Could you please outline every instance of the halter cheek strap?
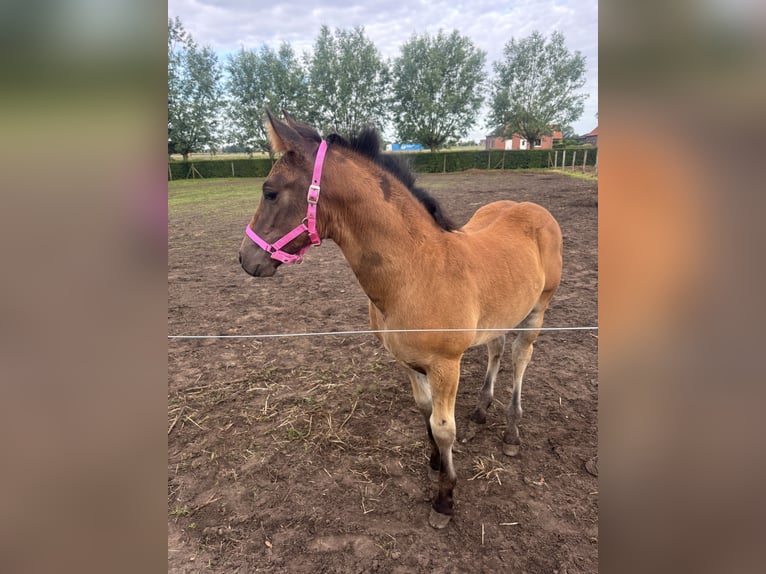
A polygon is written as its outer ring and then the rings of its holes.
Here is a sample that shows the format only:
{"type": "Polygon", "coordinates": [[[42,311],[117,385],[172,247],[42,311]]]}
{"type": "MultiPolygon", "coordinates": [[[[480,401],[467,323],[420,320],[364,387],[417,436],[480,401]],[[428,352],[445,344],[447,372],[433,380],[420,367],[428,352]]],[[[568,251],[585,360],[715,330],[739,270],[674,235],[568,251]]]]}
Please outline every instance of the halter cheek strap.
{"type": "Polygon", "coordinates": [[[316,226],[316,219],[317,205],[319,197],[322,168],[327,148],[327,143],[322,141],[317,152],[313,170],[312,182],[308,189],[307,200],[308,205],[306,216],[301,224],[273,243],[269,244],[254,232],[248,224],[245,231],[247,235],[255,243],[270,254],[272,258],[284,263],[298,263],[302,261],[303,254],[313,245],[319,245],[321,241],[316,226]],[[311,243],[305,246],[296,254],[292,254],[282,251],[282,248],[306,231],[311,243]]]}

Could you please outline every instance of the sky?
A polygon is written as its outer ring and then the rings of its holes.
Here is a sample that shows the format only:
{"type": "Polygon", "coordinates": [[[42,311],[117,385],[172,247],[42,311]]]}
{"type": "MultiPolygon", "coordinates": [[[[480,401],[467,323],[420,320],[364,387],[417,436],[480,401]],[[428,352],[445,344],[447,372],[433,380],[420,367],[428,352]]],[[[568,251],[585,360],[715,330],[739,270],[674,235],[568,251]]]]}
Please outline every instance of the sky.
{"type": "MultiPolygon", "coordinates": [[[[311,51],[321,26],[328,25],[331,29],[363,26],[366,34],[386,59],[398,57],[400,46],[414,35],[433,34],[455,30],[471,39],[474,45],[487,52],[486,71],[491,76],[493,62],[502,60],[503,46],[512,38],[521,39],[536,31],[548,37],[555,31],[563,32],[569,52],[579,51],[586,59],[586,83],[582,91],[588,95],[583,116],[571,126],[578,135],[586,134],[598,125],[598,0],[413,0],[397,2],[382,2],[378,0],[334,0],[324,1],[296,0],[286,3],[251,0],[168,0],[168,17],[180,17],[185,28],[198,44],[210,47],[219,54],[221,61],[241,48],[258,49],[264,44],[276,50],[282,42],[288,42],[298,55],[311,51]]],[[[478,140],[490,132],[483,114],[466,138],[478,140]]]]}

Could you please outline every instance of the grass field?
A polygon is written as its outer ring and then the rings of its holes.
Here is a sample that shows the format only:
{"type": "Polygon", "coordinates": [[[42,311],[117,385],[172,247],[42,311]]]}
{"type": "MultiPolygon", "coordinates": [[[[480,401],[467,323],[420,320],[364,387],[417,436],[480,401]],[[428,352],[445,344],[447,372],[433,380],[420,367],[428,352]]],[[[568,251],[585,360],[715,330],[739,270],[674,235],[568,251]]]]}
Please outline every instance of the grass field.
{"type": "MultiPolygon", "coordinates": [[[[215,200],[217,208],[224,208],[239,205],[255,206],[260,198],[261,188],[265,178],[220,178],[216,179],[187,179],[168,181],[168,207],[173,208],[181,208],[185,206],[192,206],[202,202],[215,200]]],[[[579,167],[572,170],[535,169],[523,170],[513,170],[518,173],[555,173],[578,179],[597,182],[599,178],[593,172],[593,168],[589,166],[588,171],[583,173],[579,167]]],[[[432,187],[438,187],[437,182],[431,182],[432,187]]]]}
{"type": "Polygon", "coordinates": [[[196,207],[198,203],[209,202],[214,203],[217,209],[229,207],[235,204],[248,204],[255,206],[260,199],[261,189],[264,178],[222,178],[220,179],[194,179],[176,180],[168,182],[168,206],[173,209],[188,206],[196,207]]]}

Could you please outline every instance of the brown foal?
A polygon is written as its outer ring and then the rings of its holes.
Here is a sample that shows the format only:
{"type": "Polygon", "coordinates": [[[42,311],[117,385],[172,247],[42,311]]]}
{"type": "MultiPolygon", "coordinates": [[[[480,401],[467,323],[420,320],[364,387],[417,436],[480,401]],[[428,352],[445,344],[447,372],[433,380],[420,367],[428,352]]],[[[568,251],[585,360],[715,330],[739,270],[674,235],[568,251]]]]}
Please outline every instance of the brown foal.
{"type": "MultiPolygon", "coordinates": [[[[272,245],[307,217],[307,193],[318,164],[321,175],[321,194],[315,190],[315,231],[321,239],[330,238],[339,246],[368,297],[371,327],[376,330],[393,331],[416,329],[420,332],[386,332],[376,335],[407,372],[418,408],[424,417],[431,447],[430,468],[439,485],[428,522],[436,528],[446,527],[454,511],[453,492],[457,478],[451,456],[456,435],[454,411],[462,354],[471,346],[486,344],[490,361],[472,420],[483,424],[493,399],[494,385],[505,342],[504,329],[523,327],[512,343],[513,388],[502,449],[509,457],[518,454],[520,442],[517,425],[522,414],[521,393],[523,376],[550,301],[560,282],[562,263],[562,238],[559,226],[549,212],[536,204],[499,201],[480,208],[462,228],[453,228],[435,201],[414,185],[414,177],[389,155],[380,154],[377,134],[367,129],[349,142],[334,134],[324,144],[316,129],[287,117],[284,123],[267,112],[271,144],[281,155],[263,185],[263,196],[240,248],[240,263],[253,276],[272,276],[281,263],[272,245]]],[[[281,255],[301,253],[311,242],[306,232],[279,246],[281,255]]]]}

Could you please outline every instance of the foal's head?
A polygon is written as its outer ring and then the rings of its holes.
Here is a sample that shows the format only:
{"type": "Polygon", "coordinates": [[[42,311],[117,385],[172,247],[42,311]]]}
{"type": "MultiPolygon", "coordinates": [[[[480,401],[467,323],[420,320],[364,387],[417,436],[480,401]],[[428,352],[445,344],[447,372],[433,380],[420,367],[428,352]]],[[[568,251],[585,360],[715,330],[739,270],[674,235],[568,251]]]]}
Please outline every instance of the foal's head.
{"type": "MultiPolygon", "coordinates": [[[[336,134],[331,134],[324,143],[315,128],[296,121],[285,112],[286,122],[279,121],[267,110],[269,137],[274,150],[283,154],[274,165],[264,183],[261,201],[247,228],[239,253],[240,262],[245,271],[254,276],[273,276],[280,264],[300,261],[303,253],[310,245],[320,243],[316,222],[318,189],[311,181],[319,176],[328,142],[340,150],[347,149],[349,153],[360,155],[370,160],[386,173],[395,177],[425,209],[435,223],[445,231],[456,230],[455,226],[444,213],[437,201],[424,190],[415,185],[415,178],[407,166],[398,158],[380,153],[380,138],[374,129],[364,129],[347,140],[336,134]]],[[[387,185],[379,191],[387,200],[391,190],[387,185]]]]}
{"type": "Polygon", "coordinates": [[[289,260],[295,255],[300,255],[311,243],[309,234],[304,231],[282,245],[279,240],[306,222],[308,203],[307,194],[312,178],[312,170],[321,138],[315,129],[295,121],[286,112],[287,123],[279,121],[267,110],[269,137],[274,150],[283,154],[273,166],[263,185],[261,200],[255,213],[248,226],[250,230],[243,240],[239,253],[239,260],[245,271],[254,276],[273,276],[280,264],[289,260]],[[268,245],[268,250],[255,242],[251,233],[268,245]],[[272,253],[278,249],[277,258],[272,257],[272,253]],[[280,261],[279,252],[284,256],[280,261]]]}

